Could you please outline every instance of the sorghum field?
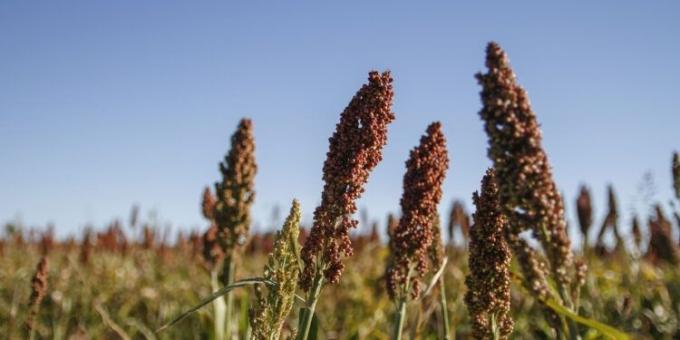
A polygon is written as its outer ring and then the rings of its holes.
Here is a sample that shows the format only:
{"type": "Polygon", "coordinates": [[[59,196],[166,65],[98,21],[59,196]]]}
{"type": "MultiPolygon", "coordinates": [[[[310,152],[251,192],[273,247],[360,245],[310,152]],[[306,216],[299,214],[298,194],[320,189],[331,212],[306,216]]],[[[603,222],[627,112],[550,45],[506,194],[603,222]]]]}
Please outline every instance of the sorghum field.
{"type": "Polygon", "coordinates": [[[56,238],[50,229],[35,230],[12,224],[6,225],[0,241],[0,334],[9,339],[400,339],[601,339],[680,339],[680,258],[673,228],[680,228],[680,156],[669,155],[668,176],[673,176],[675,202],[657,202],[651,216],[626,216],[618,205],[614,186],[609,188],[608,206],[600,212],[593,211],[589,187],[583,186],[578,197],[562,197],[553,178],[548,155],[541,144],[540,113],[534,113],[505,53],[497,43],[488,43],[484,70],[476,76],[480,89],[480,132],[488,136],[488,154],[492,167],[479,175],[478,191],[472,194],[474,207],[458,202],[442,202],[451,209],[437,212],[442,196],[442,183],[453,163],[448,160],[446,138],[438,121],[425,127],[420,141],[415,141],[403,172],[403,197],[385,225],[372,224],[362,218],[355,203],[382,157],[389,124],[397,118],[392,111],[392,73],[370,71],[367,80],[340,115],[324,164],[320,205],[302,208],[295,200],[278,232],[252,234],[250,205],[256,200],[255,121],[243,118],[232,135],[230,147],[220,164],[221,180],[205,189],[200,206],[205,217],[205,229],[172,235],[153,222],[142,220],[134,207],[129,219],[92,229],[67,239],[56,238]],[[578,226],[567,229],[564,204],[576,206],[578,226]],[[313,224],[301,225],[301,210],[313,212],[313,224]],[[583,233],[586,241],[575,245],[567,230],[583,233]]]}

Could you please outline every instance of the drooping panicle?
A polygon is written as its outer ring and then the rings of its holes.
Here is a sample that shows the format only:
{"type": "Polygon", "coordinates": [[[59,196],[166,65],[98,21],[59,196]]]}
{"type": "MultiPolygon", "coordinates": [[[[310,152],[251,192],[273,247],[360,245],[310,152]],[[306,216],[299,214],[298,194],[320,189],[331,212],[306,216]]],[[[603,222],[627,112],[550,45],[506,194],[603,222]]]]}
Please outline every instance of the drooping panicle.
{"type": "Polygon", "coordinates": [[[488,156],[493,162],[498,182],[500,202],[504,213],[509,218],[509,227],[516,236],[526,229],[531,229],[534,237],[538,239],[548,259],[552,275],[557,284],[562,298],[567,300],[574,270],[571,243],[567,233],[562,199],[553,180],[552,171],[546,154],[541,144],[541,131],[525,90],[519,86],[506,54],[497,43],[492,42],[488,44],[486,60],[487,72],[476,76],[482,87],[481,96],[483,107],[479,114],[485,123],[485,130],[489,138],[488,156]]]}
{"type": "Polygon", "coordinates": [[[29,315],[26,321],[26,326],[29,333],[33,331],[35,326],[34,321],[37,316],[40,305],[47,292],[48,284],[48,264],[47,259],[44,255],[36,266],[36,271],[31,282],[31,294],[29,300],[29,315]]]}
{"type": "Polygon", "coordinates": [[[392,79],[390,73],[369,72],[368,82],[356,94],[342,113],[334,133],[329,140],[329,149],[323,168],[324,186],[320,204],[314,212],[314,222],[301,254],[305,266],[300,281],[303,290],[309,290],[315,276],[322,274],[329,283],[337,283],[344,268],[341,256],[352,256],[352,248],[348,232],[359,223],[352,217],[357,209],[355,202],[362,194],[370,173],[382,159],[382,150],[387,140],[387,127],[395,118],[391,110],[393,95],[392,79]]]}
{"type": "Polygon", "coordinates": [[[388,292],[392,298],[402,298],[407,297],[409,293],[414,297],[419,296],[420,286],[419,278],[428,272],[428,251],[433,240],[432,219],[437,212],[437,207],[442,195],[442,186],[449,163],[446,146],[446,140],[441,130],[441,125],[438,121],[428,127],[426,133],[421,139],[419,145],[410,152],[410,156],[406,163],[406,171],[403,182],[403,194],[400,202],[402,214],[393,238],[395,251],[392,267],[388,269],[387,282],[388,292]]]}
{"type": "Polygon", "coordinates": [[[495,178],[493,170],[488,169],[482,181],[481,194],[474,192],[473,198],[476,208],[473,218],[474,223],[470,231],[469,256],[468,260],[470,272],[465,281],[468,289],[465,295],[465,299],[471,319],[474,339],[489,339],[494,338],[492,321],[495,317],[498,339],[507,339],[513,329],[514,322],[509,315],[510,303],[510,276],[509,269],[511,258],[510,249],[505,239],[505,230],[507,221],[501,210],[495,178]]]}
{"type": "Polygon", "coordinates": [[[219,242],[225,253],[230,254],[235,247],[243,245],[248,235],[251,222],[250,209],[255,199],[254,180],[257,170],[255,159],[255,145],[253,133],[253,122],[249,119],[242,119],[239,123],[236,131],[231,137],[231,147],[223,162],[220,163],[220,171],[222,175],[222,181],[215,184],[216,199],[213,217],[219,231],[219,242]]]}
{"type": "Polygon", "coordinates": [[[583,243],[584,249],[588,244],[588,234],[593,222],[593,218],[592,216],[593,210],[591,196],[590,191],[588,187],[583,184],[580,189],[578,197],[576,203],[577,209],[577,213],[579,224],[580,229],[583,239],[583,243]]]}
{"type": "Polygon", "coordinates": [[[280,232],[277,233],[272,252],[269,255],[269,259],[264,272],[264,278],[275,284],[267,287],[267,293],[263,294],[261,290],[256,291],[257,298],[251,313],[250,321],[252,329],[252,335],[254,339],[270,339],[275,340],[280,338],[280,334],[287,316],[292,308],[294,303],[300,267],[298,259],[299,246],[298,241],[301,216],[301,209],[298,201],[294,200],[289,214],[280,232]]]}

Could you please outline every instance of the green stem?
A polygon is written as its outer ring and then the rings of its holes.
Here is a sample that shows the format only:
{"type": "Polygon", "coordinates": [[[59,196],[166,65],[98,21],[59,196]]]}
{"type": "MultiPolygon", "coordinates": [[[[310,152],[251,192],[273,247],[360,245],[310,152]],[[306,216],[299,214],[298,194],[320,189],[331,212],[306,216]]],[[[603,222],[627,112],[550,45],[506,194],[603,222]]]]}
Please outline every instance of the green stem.
{"type": "Polygon", "coordinates": [[[444,278],[444,274],[443,272],[439,279],[440,287],[440,307],[441,305],[444,333],[444,339],[449,340],[451,332],[450,329],[450,325],[449,320],[447,303],[444,278]]]}
{"type": "Polygon", "coordinates": [[[306,306],[303,310],[301,317],[300,326],[298,332],[297,340],[307,340],[310,330],[315,311],[315,309],[320,293],[321,289],[323,285],[323,275],[318,272],[314,279],[313,287],[309,292],[306,302],[306,306]]]}
{"type": "Polygon", "coordinates": [[[406,311],[406,298],[401,298],[398,303],[398,308],[395,314],[395,328],[393,340],[400,340],[402,336],[404,321],[405,323],[406,311]]]}
{"type": "MultiPolygon", "coordinates": [[[[225,314],[225,308],[226,308],[224,300],[221,296],[213,300],[214,316],[214,331],[216,340],[224,340],[225,314]]],[[[217,270],[211,270],[211,284],[213,293],[219,290],[219,285],[218,274],[217,270]]]]}
{"type": "MultiPolygon", "coordinates": [[[[233,298],[232,292],[231,291],[226,294],[226,305],[225,320],[226,318],[225,331],[226,339],[231,339],[233,334],[232,325],[233,298]]],[[[233,255],[226,257],[223,272],[223,282],[224,286],[229,286],[234,282],[235,272],[235,263],[233,255]]]]}

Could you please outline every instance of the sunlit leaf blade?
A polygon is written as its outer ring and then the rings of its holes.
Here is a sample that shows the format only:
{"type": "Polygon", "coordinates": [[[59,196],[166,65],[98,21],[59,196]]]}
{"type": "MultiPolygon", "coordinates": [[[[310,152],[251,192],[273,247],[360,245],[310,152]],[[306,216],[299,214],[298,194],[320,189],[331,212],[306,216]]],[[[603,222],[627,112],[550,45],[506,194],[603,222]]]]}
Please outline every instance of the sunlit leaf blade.
{"type": "Polygon", "coordinates": [[[247,279],[239,280],[214,292],[214,293],[202,300],[199,304],[184,312],[166,324],[156,330],[157,334],[165,329],[174,325],[188,316],[214,300],[224,295],[233,289],[249,285],[256,284],[266,284],[272,286],[276,284],[269,280],[262,278],[249,278],[247,279]]]}
{"type": "Polygon", "coordinates": [[[552,299],[549,299],[543,302],[555,312],[576,322],[598,331],[604,335],[616,340],[628,340],[629,336],[625,333],[618,330],[610,326],[595,320],[581,316],[561,305],[552,299]]]}

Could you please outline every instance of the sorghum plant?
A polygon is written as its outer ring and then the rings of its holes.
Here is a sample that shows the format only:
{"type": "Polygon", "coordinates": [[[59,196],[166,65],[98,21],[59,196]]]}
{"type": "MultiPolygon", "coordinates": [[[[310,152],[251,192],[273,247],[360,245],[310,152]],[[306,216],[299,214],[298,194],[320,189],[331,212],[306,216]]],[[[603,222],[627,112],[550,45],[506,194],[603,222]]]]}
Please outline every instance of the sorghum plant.
{"type": "Polygon", "coordinates": [[[642,242],[642,234],[639,220],[637,216],[633,216],[631,229],[631,233],[633,237],[633,241],[636,249],[638,251],[638,255],[641,250],[642,242]]]}
{"type": "MultiPolygon", "coordinates": [[[[430,261],[435,271],[445,265],[446,253],[446,249],[443,242],[441,232],[441,223],[439,214],[435,213],[432,218],[432,231],[433,239],[429,253],[430,261]]],[[[442,325],[441,329],[443,333],[443,339],[448,340],[451,333],[448,312],[445,284],[445,272],[444,269],[438,279],[439,297],[439,305],[440,303],[442,325]]]]}
{"type": "MultiPolygon", "coordinates": [[[[231,284],[234,280],[236,267],[235,265],[236,249],[244,245],[248,234],[251,222],[250,209],[255,199],[254,180],[257,170],[257,166],[255,162],[255,147],[252,120],[243,118],[239,123],[236,131],[231,137],[231,147],[223,162],[220,163],[220,171],[222,175],[222,181],[215,184],[217,198],[213,216],[218,232],[218,240],[224,255],[222,274],[222,282],[225,286],[231,284]]],[[[231,336],[231,313],[233,302],[233,295],[229,292],[226,296],[227,301],[226,312],[226,335],[231,336]]]]}
{"type": "Polygon", "coordinates": [[[592,225],[593,220],[592,216],[593,210],[591,196],[590,191],[588,187],[583,184],[580,189],[578,197],[576,201],[578,221],[583,240],[582,246],[584,253],[588,247],[588,234],[590,229],[592,225]]]}
{"type": "Polygon", "coordinates": [[[674,265],[678,263],[680,259],[676,246],[672,239],[671,233],[672,225],[670,221],[666,218],[662,208],[660,205],[655,205],[656,217],[649,219],[649,230],[650,232],[649,243],[645,257],[649,260],[655,263],[669,263],[674,265]]]}
{"type": "MultiPolygon", "coordinates": [[[[541,144],[541,134],[536,117],[531,108],[527,94],[523,88],[518,85],[506,54],[497,43],[488,43],[486,60],[487,74],[477,73],[477,78],[482,87],[481,98],[483,107],[479,114],[485,122],[485,130],[489,137],[488,157],[493,161],[498,183],[502,212],[507,216],[511,233],[517,236],[526,229],[532,230],[532,235],[540,242],[550,265],[551,274],[563,303],[569,308],[573,308],[570,289],[574,273],[573,257],[570,240],[567,233],[562,197],[557,190],[547,156],[541,144]]],[[[522,254],[516,254],[521,261],[522,254]]],[[[531,273],[524,272],[526,277],[531,273]]],[[[511,245],[513,249],[518,247],[511,245]]]]}
{"type": "Polygon", "coordinates": [[[604,242],[604,237],[607,229],[611,229],[616,241],[615,249],[618,250],[622,249],[623,245],[623,240],[618,229],[618,220],[619,216],[618,212],[616,195],[612,185],[608,185],[608,212],[600,228],[600,230],[597,236],[596,244],[595,248],[598,254],[602,255],[607,252],[604,242]]]}
{"type": "Polygon", "coordinates": [[[371,171],[382,160],[382,149],[387,140],[387,125],[395,119],[391,108],[393,96],[392,79],[389,72],[380,73],[373,71],[369,73],[368,82],[356,94],[342,113],[335,132],[329,140],[330,146],[323,168],[324,187],[320,205],[315,209],[313,226],[301,252],[304,268],[301,274],[300,285],[308,294],[306,309],[301,318],[299,339],[306,339],[318,296],[324,283],[337,283],[344,268],[341,256],[352,256],[352,248],[348,232],[359,223],[352,217],[357,209],[355,202],[360,196],[371,171]]]}
{"type": "Polygon", "coordinates": [[[32,339],[35,337],[35,326],[34,321],[38,314],[41,303],[47,292],[48,264],[47,259],[44,255],[37,265],[36,270],[31,282],[31,293],[29,301],[29,314],[26,321],[26,327],[29,334],[29,338],[32,339]]]}
{"type": "Polygon", "coordinates": [[[301,214],[300,204],[294,199],[289,215],[286,220],[281,231],[277,233],[273,250],[269,255],[268,262],[264,271],[264,278],[274,284],[267,288],[267,293],[263,295],[260,286],[256,292],[256,300],[251,312],[250,322],[252,329],[252,336],[256,339],[265,339],[276,340],[280,338],[280,334],[286,318],[293,306],[300,269],[298,258],[299,247],[298,242],[301,214]]]}
{"type": "Polygon", "coordinates": [[[418,298],[422,286],[420,280],[429,270],[428,252],[431,247],[433,240],[432,224],[442,193],[441,188],[449,162],[446,147],[446,140],[441,130],[441,125],[438,121],[428,127],[425,135],[421,137],[420,144],[410,152],[410,156],[406,163],[406,171],[403,182],[403,194],[400,202],[402,213],[398,226],[393,236],[394,247],[393,260],[387,274],[387,288],[390,296],[397,306],[397,311],[395,321],[395,338],[400,339],[405,315],[406,302],[410,298],[418,298]]]}
{"type": "Polygon", "coordinates": [[[459,200],[455,200],[452,205],[449,216],[448,227],[449,243],[454,244],[455,235],[455,229],[457,228],[460,230],[463,243],[467,242],[469,235],[470,224],[470,220],[469,216],[465,210],[464,204],[459,200]]]}
{"type": "Polygon", "coordinates": [[[473,330],[472,334],[475,339],[507,339],[512,332],[514,324],[512,318],[508,315],[510,307],[510,280],[509,267],[511,259],[510,249],[505,240],[505,230],[507,221],[501,210],[495,178],[493,170],[489,169],[483,179],[481,187],[481,194],[475,192],[472,197],[477,209],[472,218],[474,222],[470,232],[469,256],[468,260],[470,272],[465,281],[468,288],[465,299],[470,315],[473,330]]]}

